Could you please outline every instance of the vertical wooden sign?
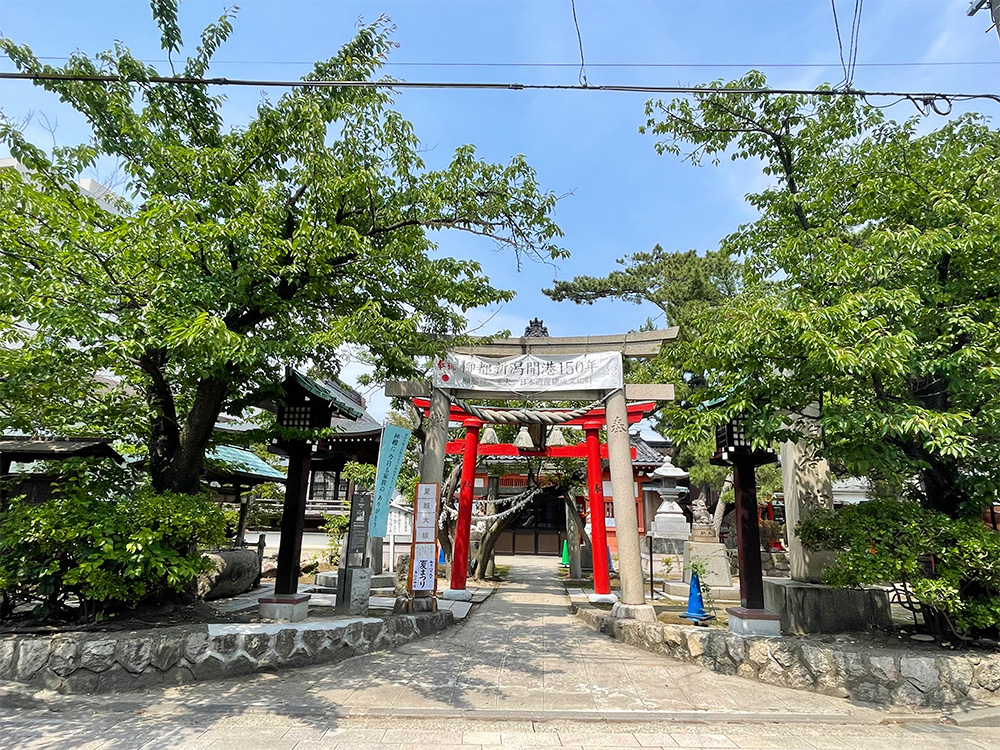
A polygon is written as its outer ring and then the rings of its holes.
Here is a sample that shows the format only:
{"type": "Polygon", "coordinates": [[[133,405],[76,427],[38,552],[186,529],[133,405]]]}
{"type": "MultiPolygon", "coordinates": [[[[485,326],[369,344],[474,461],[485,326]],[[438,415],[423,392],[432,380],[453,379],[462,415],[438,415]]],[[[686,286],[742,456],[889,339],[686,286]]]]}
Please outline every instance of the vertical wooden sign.
{"type": "Polygon", "coordinates": [[[436,541],[438,500],[440,485],[436,483],[418,483],[416,490],[414,509],[413,540],[411,547],[411,560],[409,578],[409,587],[411,599],[415,592],[436,591],[437,581],[437,545],[436,541]]]}

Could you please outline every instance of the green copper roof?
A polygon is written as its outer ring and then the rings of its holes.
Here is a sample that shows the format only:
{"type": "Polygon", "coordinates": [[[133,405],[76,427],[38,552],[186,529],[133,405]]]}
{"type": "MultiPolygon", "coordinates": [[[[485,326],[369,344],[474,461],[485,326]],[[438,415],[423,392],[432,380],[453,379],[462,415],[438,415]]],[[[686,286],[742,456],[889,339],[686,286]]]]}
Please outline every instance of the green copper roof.
{"type": "Polygon", "coordinates": [[[362,411],[355,407],[346,403],[344,394],[325,384],[293,370],[292,373],[295,379],[301,386],[314,395],[332,403],[334,410],[347,417],[358,419],[362,416],[362,411]]]}
{"type": "Polygon", "coordinates": [[[221,445],[211,448],[206,454],[206,458],[223,462],[236,471],[263,477],[269,477],[279,480],[285,480],[285,473],[273,467],[252,452],[231,446],[225,445],[221,445]]]}

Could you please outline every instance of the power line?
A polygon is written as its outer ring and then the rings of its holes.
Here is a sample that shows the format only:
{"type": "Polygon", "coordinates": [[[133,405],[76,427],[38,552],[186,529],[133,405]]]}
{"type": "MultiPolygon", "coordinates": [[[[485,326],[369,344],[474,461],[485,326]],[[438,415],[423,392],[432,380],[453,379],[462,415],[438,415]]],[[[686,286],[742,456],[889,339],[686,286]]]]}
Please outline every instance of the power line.
{"type": "Polygon", "coordinates": [[[584,51],[581,32],[579,26],[575,4],[575,0],[570,0],[571,4],[572,16],[578,41],[580,60],[580,69],[578,77],[579,83],[583,86],[587,86],[588,82],[586,74],[586,64],[584,58],[584,51]]]}
{"type": "MultiPolygon", "coordinates": [[[[933,103],[986,99],[1000,103],[1000,94],[984,93],[907,92],[893,91],[868,91],[853,89],[810,89],[746,88],[699,86],[669,86],[542,84],[426,81],[422,82],[386,80],[295,80],[245,79],[151,76],[142,80],[131,80],[135,84],[148,83],[178,85],[298,88],[340,88],[431,89],[458,90],[462,89],[519,91],[526,90],[606,92],[685,95],[698,94],[714,94],[744,96],[795,95],[829,97],[841,96],[868,97],[894,97],[925,105],[943,114],[933,103]]],[[[26,73],[0,72],[0,80],[67,81],[102,83],[121,83],[122,77],[115,75],[89,75],[54,73],[26,73]]]]}
{"type": "MultiPolygon", "coordinates": [[[[658,69],[711,68],[754,69],[777,68],[801,69],[834,67],[836,63],[631,63],[592,63],[586,63],[587,68],[658,69]]],[[[580,68],[579,63],[539,62],[470,62],[416,61],[386,61],[382,67],[506,68],[580,68]]],[[[913,61],[909,62],[880,62],[856,63],[854,68],[918,67],[1000,66],[1000,61],[913,61]]],[[[259,65],[312,66],[316,61],[264,60],[213,60],[213,65],[259,65]]],[[[40,56],[35,59],[43,61],[67,61],[71,58],[63,56],[40,56]]],[[[147,64],[167,64],[168,59],[144,59],[140,61],[147,64]]]]}

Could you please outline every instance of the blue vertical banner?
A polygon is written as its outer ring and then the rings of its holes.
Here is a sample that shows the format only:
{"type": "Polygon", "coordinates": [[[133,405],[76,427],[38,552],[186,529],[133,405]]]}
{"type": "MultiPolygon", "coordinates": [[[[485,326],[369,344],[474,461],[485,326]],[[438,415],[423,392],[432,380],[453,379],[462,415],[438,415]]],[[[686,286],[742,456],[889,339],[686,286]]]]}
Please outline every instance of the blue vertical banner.
{"type": "Polygon", "coordinates": [[[384,538],[387,528],[390,503],[411,434],[410,430],[393,425],[388,425],[383,428],[380,446],[373,502],[369,523],[369,537],[384,538]]]}

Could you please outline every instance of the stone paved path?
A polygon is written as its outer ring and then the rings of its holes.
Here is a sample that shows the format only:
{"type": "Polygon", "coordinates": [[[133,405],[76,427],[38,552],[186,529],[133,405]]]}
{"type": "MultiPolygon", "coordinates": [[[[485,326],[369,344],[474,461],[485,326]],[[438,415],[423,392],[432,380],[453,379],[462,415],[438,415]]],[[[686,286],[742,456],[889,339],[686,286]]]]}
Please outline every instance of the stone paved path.
{"type": "Polygon", "coordinates": [[[518,557],[502,561],[511,566],[510,580],[463,623],[443,633],[390,652],[381,652],[336,664],[235,680],[109,696],[46,697],[45,708],[4,709],[0,717],[0,748],[55,750],[59,748],[179,748],[309,750],[313,748],[464,749],[535,747],[697,747],[864,748],[920,750],[960,748],[1000,748],[1000,730],[941,726],[929,715],[894,724],[889,715],[836,698],[780,688],[716,674],[620,644],[587,628],[568,612],[568,599],[555,574],[556,559],[518,557]]]}

